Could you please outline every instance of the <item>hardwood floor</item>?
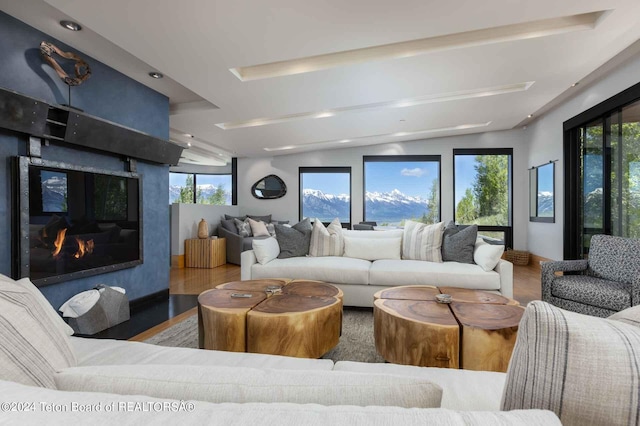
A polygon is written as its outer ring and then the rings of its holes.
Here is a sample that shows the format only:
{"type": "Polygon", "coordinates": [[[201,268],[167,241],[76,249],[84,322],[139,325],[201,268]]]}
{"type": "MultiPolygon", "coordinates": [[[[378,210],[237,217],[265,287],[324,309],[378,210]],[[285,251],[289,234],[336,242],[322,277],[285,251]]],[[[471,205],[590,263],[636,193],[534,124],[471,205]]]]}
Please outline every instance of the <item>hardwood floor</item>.
{"type": "MultiPolygon", "coordinates": [[[[227,282],[240,280],[240,267],[235,265],[228,264],[212,269],[188,268],[172,268],[170,272],[170,295],[197,295],[206,290],[227,282]]],[[[532,262],[527,266],[514,266],[514,298],[523,306],[533,300],[539,300],[541,296],[540,269],[537,263],[532,262]]],[[[130,340],[143,341],[181,321],[197,313],[197,308],[193,308],[131,338],[130,340]]]]}

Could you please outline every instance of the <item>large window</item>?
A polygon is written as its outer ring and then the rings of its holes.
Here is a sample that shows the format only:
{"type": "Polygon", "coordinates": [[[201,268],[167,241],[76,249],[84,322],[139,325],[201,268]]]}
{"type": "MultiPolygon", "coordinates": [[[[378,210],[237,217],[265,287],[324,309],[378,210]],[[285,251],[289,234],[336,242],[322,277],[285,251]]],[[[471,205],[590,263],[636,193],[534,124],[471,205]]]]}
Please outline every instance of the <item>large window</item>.
{"type": "Polygon", "coordinates": [[[427,223],[437,223],[440,219],[440,156],[364,156],[364,221],[376,222],[381,226],[402,226],[407,219],[427,223]]]}
{"type": "Polygon", "coordinates": [[[565,135],[565,258],[570,259],[585,257],[589,253],[591,237],[596,234],[605,234],[640,239],[640,83],[564,123],[565,135]]]}
{"type": "Polygon", "coordinates": [[[489,242],[513,247],[512,234],[512,149],[507,147],[502,149],[454,149],[454,216],[456,224],[465,225],[477,224],[480,236],[489,242]]]}
{"type": "Polygon", "coordinates": [[[351,224],[351,167],[299,167],[300,191],[300,219],[308,217],[312,219],[317,218],[326,224],[330,222],[337,217],[344,227],[350,228],[351,224]]]}
{"type": "Polygon", "coordinates": [[[177,173],[170,173],[169,198],[170,204],[175,203],[191,203],[221,205],[231,205],[232,189],[232,174],[199,174],[177,173]]]}

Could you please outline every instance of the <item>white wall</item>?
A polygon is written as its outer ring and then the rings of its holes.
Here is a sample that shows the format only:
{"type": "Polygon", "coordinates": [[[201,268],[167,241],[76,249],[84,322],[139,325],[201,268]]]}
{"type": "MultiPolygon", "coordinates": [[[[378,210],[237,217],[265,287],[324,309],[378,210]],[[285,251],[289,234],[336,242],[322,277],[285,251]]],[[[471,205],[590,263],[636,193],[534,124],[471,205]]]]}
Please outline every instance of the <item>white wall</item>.
{"type": "Polygon", "coordinates": [[[171,256],[184,255],[184,239],[197,238],[198,224],[203,217],[209,223],[209,233],[212,234],[220,222],[222,215],[227,214],[236,216],[240,214],[238,206],[225,206],[194,204],[185,204],[173,203],[171,207],[171,256]]]}
{"type": "Polygon", "coordinates": [[[453,219],[453,148],[496,148],[500,147],[513,148],[513,160],[514,186],[513,190],[514,224],[514,248],[527,249],[528,197],[528,151],[524,132],[520,130],[506,131],[448,137],[373,146],[330,150],[273,157],[257,158],[242,158],[238,160],[238,202],[241,214],[272,214],[274,219],[289,220],[293,223],[298,222],[299,206],[299,184],[298,167],[321,166],[350,166],[352,170],[352,224],[363,220],[363,155],[441,155],[441,210],[442,220],[447,221],[453,219]],[[259,200],[250,195],[250,188],[257,181],[268,174],[275,174],[284,180],[287,186],[287,194],[283,198],[275,200],[259,200]]]}
{"type": "Polygon", "coordinates": [[[556,164],[556,222],[552,224],[548,223],[528,222],[527,230],[529,251],[543,257],[559,260],[563,258],[564,183],[563,144],[563,122],[575,116],[626,89],[640,81],[640,57],[636,57],[592,85],[584,88],[576,96],[555,108],[527,128],[524,132],[529,147],[527,167],[536,166],[551,160],[560,159],[556,164]]]}

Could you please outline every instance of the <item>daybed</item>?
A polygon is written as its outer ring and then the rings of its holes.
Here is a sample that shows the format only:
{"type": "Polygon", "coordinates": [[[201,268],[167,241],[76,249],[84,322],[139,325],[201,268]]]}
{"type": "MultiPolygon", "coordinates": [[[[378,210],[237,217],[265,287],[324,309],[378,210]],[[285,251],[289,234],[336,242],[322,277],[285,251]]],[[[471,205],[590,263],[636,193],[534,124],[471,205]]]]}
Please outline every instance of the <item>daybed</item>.
{"type": "Polygon", "coordinates": [[[542,302],[531,302],[523,317],[514,353],[507,373],[458,370],[323,360],[162,347],[140,343],[70,337],[70,330],[28,278],[16,282],[0,275],[0,391],[3,396],[0,423],[29,424],[85,424],[92,423],[131,424],[300,424],[323,425],[327,424],[482,425],[491,424],[560,425],[557,414],[565,425],[638,424],[638,354],[632,349],[640,343],[639,308],[631,308],[607,320],[564,311],[542,302]]]}
{"type": "MultiPolygon", "coordinates": [[[[333,283],[344,292],[344,305],[349,306],[371,307],[373,303],[373,294],[384,288],[402,285],[420,285],[451,286],[498,292],[506,297],[513,298],[513,266],[510,262],[500,259],[492,270],[486,271],[479,265],[455,262],[445,262],[441,263],[417,260],[401,260],[400,246],[395,244],[394,249],[398,253],[390,253],[390,258],[385,258],[382,252],[387,251],[389,246],[403,237],[403,230],[375,231],[364,231],[342,230],[344,237],[362,240],[370,253],[359,253],[362,257],[335,256],[275,258],[263,264],[259,263],[253,250],[243,252],[241,256],[241,280],[267,278],[289,278],[319,280],[333,283]],[[367,260],[377,256],[384,257],[377,260],[367,260]]],[[[484,244],[477,241],[477,245],[484,244]]]]}

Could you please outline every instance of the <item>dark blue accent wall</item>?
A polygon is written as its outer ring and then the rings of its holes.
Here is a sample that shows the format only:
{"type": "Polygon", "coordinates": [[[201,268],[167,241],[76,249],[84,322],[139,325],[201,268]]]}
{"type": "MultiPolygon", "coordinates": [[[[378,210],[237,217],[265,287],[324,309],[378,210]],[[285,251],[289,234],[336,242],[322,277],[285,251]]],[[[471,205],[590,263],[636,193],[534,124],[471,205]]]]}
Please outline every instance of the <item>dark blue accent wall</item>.
{"type": "MultiPolygon", "coordinates": [[[[40,56],[39,47],[41,41],[50,41],[64,51],[72,51],[83,57],[91,66],[92,76],[80,86],[71,88],[71,105],[83,110],[88,114],[118,123],[164,139],[169,138],[169,101],[167,97],[135,81],[90,57],[86,52],[80,52],[0,11],[0,86],[20,93],[38,98],[52,104],[68,104],[67,86],[61,81],[55,72],[40,56]]],[[[72,295],[101,283],[125,287],[130,300],[168,289],[170,257],[169,235],[168,166],[138,162],[138,173],[142,175],[143,195],[143,209],[144,263],[138,267],[42,287],[42,291],[54,307],[58,307],[72,295]]],[[[0,274],[11,275],[11,238],[17,237],[12,235],[11,210],[11,197],[12,179],[10,167],[11,156],[25,155],[28,138],[24,135],[0,130],[0,274]]],[[[41,149],[43,159],[111,170],[124,171],[124,163],[119,157],[76,149],[72,145],[52,144],[41,149]]],[[[73,64],[60,60],[64,68],[72,70],[73,64]]]]}

